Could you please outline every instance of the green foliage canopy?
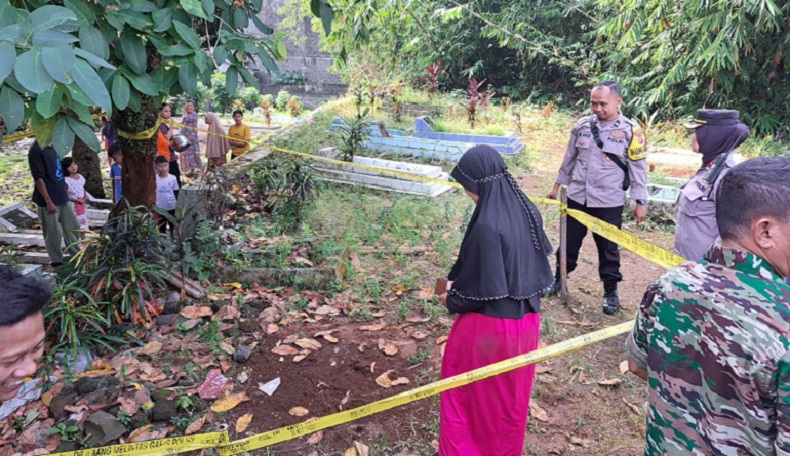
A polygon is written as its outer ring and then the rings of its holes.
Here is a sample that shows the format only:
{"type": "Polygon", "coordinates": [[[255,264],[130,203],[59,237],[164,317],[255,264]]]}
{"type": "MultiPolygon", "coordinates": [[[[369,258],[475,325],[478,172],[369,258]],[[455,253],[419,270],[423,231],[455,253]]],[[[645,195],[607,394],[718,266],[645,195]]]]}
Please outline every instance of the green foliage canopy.
{"type": "Polygon", "coordinates": [[[251,25],[263,33],[271,35],[274,31],[258,18],[263,0],[88,0],[63,0],[61,5],[42,0],[0,0],[0,112],[8,134],[29,120],[38,141],[44,143],[52,142],[59,154],[64,155],[71,150],[75,135],[96,151],[101,147],[92,129],[91,107],[97,106],[109,113],[118,110],[140,111],[142,96],[163,98],[169,95],[195,94],[198,80],[209,86],[212,74],[220,65],[227,64],[227,91],[232,96],[240,79],[256,87],[259,82],[242,63],[256,56],[269,71],[276,70],[275,59],[285,59],[286,48],[280,39],[254,37],[244,31],[251,25]]]}

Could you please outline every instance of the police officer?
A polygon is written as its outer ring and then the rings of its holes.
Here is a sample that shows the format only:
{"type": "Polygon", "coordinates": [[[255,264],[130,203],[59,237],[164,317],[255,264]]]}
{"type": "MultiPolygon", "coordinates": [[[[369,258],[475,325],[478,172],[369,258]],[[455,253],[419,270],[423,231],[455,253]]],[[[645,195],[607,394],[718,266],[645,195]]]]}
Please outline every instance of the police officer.
{"type": "Polygon", "coordinates": [[[716,220],[715,205],[717,189],[722,177],[736,164],[731,152],[749,137],[749,127],[739,122],[739,112],[732,110],[717,110],[699,109],[694,121],[685,125],[692,132],[691,139],[693,151],[702,155],[702,164],[694,176],[682,186],[680,195],[677,202],[678,208],[675,237],[674,252],[688,260],[699,260],[718,237],[718,228],[716,220]]]}
{"type": "MultiPolygon", "coordinates": [[[[622,115],[619,109],[622,103],[621,88],[617,82],[608,80],[595,85],[591,93],[591,109],[594,115],[582,118],[572,130],[565,156],[553,188],[546,197],[556,199],[561,184],[568,186],[568,207],[584,212],[620,228],[626,196],[625,190],[630,187],[630,196],[637,203],[634,213],[638,223],[644,222],[646,215],[646,140],[638,124],[622,115]]],[[[599,276],[604,286],[603,312],[609,316],[621,310],[616,286],[622,279],[619,250],[616,243],[594,234],[594,239],[598,252],[599,276]]],[[[585,226],[570,216],[567,222],[567,268],[569,273],[576,269],[580,247],[588,231],[585,226]]],[[[558,280],[550,294],[559,293],[558,280]]],[[[556,275],[559,279],[559,251],[556,275]]]]}

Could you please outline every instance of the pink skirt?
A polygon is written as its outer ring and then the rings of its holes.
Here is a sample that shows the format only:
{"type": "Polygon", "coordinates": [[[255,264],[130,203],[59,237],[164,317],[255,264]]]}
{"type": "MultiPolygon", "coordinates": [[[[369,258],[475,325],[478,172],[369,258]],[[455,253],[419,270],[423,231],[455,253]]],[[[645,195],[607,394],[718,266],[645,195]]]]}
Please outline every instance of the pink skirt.
{"type": "MultiPolygon", "coordinates": [[[[439,456],[520,456],[522,452],[535,366],[531,365],[441,393],[439,456]]],[[[466,313],[458,316],[450,332],[442,365],[442,378],[450,377],[535,350],[538,345],[540,326],[540,314],[527,314],[521,320],[495,318],[476,313],[466,313]]]]}

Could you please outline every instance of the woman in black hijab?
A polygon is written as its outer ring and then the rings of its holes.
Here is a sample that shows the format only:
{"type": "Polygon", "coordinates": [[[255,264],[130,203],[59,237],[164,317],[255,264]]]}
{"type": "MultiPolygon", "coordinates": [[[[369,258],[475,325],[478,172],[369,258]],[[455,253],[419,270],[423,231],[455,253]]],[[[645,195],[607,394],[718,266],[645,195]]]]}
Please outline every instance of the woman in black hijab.
{"type": "Polygon", "coordinates": [[[692,132],[691,141],[693,151],[702,155],[701,166],[693,177],[683,186],[677,203],[678,207],[674,251],[687,260],[696,260],[702,257],[719,236],[715,213],[716,192],[723,176],[736,163],[731,153],[749,137],[749,127],[739,122],[739,112],[732,110],[717,110],[699,109],[694,121],[685,126],[692,132]]]}
{"type": "MultiPolygon", "coordinates": [[[[448,275],[448,291],[440,296],[450,312],[459,314],[452,328],[445,351],[442,368],[442,378],[458,375],[480,367],[530,352],[537,348],[540,326],[540,294],[552,285],[554,278],[549,259],[553,250],[544,232],[540,213],[523,192],[507,169],[501,156],[490,146],[477,146],[466,152],[451,174],[477,204],[461,246],[458,259],[448,275]]],[[[521,455],[535,366],[529,366],[442,393],[439,452],[441,456],[461,455],[466,456],[521,455]]]]}

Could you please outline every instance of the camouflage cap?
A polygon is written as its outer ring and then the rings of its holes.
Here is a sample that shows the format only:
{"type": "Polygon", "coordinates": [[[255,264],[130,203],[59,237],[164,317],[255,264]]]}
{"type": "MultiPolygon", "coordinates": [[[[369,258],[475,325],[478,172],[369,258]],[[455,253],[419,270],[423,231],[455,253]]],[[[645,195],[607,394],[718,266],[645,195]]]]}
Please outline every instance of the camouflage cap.
{"type": "Polygon", "coordinates": [[[692,121],[685,124],[685,127],[692,130],[700,127],[704,125],[716,126],[733,125],[739,123],[739,111],[735,110],[723,110],[701,109],[697,111],[696,118],[692,121]]]}

